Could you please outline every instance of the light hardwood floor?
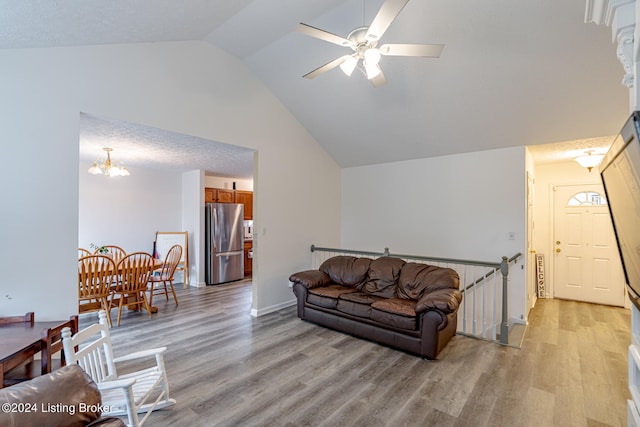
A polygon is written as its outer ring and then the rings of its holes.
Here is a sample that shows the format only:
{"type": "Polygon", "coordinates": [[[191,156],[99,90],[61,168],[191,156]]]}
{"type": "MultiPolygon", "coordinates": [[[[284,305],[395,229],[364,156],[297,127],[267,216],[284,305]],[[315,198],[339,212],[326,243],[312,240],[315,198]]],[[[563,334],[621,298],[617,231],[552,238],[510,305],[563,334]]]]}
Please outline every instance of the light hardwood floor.
{"type": "MultiPolygon", "coordinates": [[[[112,328],[115,356],[150,347],[168,345],[165,360],[175,406],[153,413],[148,421],[149,426],[597,426],[626,426],[626,399],[630,398],[627,386],[627,347],[630,342],[630,315],[628,310],[583,303],[557,300],[539,300],[531,315],[521,350],[460,336],[455,336],[436,361],[429,361],[299,320],[293,306],[257,319],[250,317],[251,282],[240,283],[185,290],[178,286],[179,307],[158,297],[153,300],[160,310],[150,321],[145,313],[124,313],[121,326],[112,328]]],[[[82,316],[81,327],[93,322],[96,317],[82,316]]]]}

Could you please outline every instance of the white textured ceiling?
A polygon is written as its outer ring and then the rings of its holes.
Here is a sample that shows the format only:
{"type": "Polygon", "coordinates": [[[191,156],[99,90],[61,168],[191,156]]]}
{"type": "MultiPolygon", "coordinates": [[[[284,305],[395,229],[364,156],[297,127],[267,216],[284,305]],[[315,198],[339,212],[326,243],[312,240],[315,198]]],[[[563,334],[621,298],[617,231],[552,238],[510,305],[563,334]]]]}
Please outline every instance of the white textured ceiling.
{"type": "MultiPolygon", "coordinates": [[[[180,40],[206,40],[241,58],[341,166],[354,166],[506,147],[590,140],[617,133],[628,115],[628,91],[620,84],[623,74],[608,27],[584,23],[585,0],[411,0],[381,40],[393,43],[442,43],[446,46],[440,59],[385,57],[380,61],[389,84],[375,89],[359,72],[347,78],[338,68],[309,81],[300,76],[347,52],[343,48],[292,31],[301,21],[341,35],[372,20],[383,0],[167,0],[59,0],[44,2],[36,0],[0,0],[0,49],[180,40]]],[[[581,145],[579,141],[559,145],[569,150],[581,145]]]]}
{"type": "Polygon", "coordinates": [[[253,177],[253,150],[150,127],[107,118],[102,118],[87,114],[80,114],[80,159],[84,161],[105,160],[106,154],[102,149],[106,147],[114,149],[111,154],[112,160],[122,162],[133,174],[136,167],[181,171],[202,170],[209,174],[224,177],[249,178],[253,177]]]}
{"type": "Polygon", "coordinates": [[[571,161],[590,152],[593,154],[605,154],[608,150],[613,142],[615,135],[606,137],[590,138],[579,140],[568,141],[530,146],[529,150],[535,162],[539,164],[545,164],[571,161]]]}

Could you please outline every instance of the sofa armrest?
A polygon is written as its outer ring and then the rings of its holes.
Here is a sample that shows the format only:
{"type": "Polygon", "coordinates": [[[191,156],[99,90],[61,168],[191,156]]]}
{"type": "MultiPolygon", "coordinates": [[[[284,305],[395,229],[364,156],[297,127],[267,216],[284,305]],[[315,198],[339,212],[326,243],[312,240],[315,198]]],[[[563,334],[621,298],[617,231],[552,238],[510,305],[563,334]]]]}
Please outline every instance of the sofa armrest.
{"type": "Polygon", "coordinates": [[[422,295],[416,304],[415,312],[419,313],[430,310],[438,310],[445,314],[453,313],[457,310],[462,299],[462,295],[459,290],[451,288],[444,288],[446,289],[441,289],[428,293],[422,295]]]}
{"type": "Polygon", "coordinates": [[[308,289],[327,285],[332,282],[328,274],[318,270],[309,270],[292,274],[288,280],[294,283],[298,283],[308,289]]]}

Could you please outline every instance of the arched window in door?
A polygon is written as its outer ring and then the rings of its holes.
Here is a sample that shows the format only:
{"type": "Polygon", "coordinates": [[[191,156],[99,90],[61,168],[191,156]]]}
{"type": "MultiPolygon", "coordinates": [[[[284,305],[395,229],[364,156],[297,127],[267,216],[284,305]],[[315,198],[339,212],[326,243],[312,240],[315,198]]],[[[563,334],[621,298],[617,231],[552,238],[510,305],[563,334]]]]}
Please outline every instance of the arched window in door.
{"type": "Polygon", "coordinates": [[[570,198],[567,204],[569,206],[607,206],[607,201],[605,197],[599,193],[595,192],[588,191],[584,191],[575,194],[570,198]]]}

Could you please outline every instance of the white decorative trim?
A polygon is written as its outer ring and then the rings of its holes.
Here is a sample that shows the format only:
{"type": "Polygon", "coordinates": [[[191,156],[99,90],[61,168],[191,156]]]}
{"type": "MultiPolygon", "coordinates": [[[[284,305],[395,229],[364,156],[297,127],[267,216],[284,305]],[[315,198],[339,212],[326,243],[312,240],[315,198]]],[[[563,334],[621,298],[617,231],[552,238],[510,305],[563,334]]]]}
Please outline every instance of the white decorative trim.
{"type": "Polygon", "coordinates": [[[631,5],[632,7],[636,0],[608,0],[608,4],[606,8],[605,22],[607,26],[612,26],[613,21],[616,17],[617,12],[626,5],[631,5]]]}
{"type": "Polygon", "coordinates": [[[585,17],[585,23],[594,23],[599,25],[605,23],[605,12],[608,7],[608,0],[586,0],[585,17]]]}
{"type": "Polygon", "coordinates": [[[635,84],[635,59],[639,43],[635,43],[635,39],[634,34],[636,30],[636,0],[586,0],[585,19],[586,23],[592,22],[598,24],[604,24],[612,28],[612,40],[617,43],[616,54],[624,69],[625,73],[621,83],[628,88],[633,88],[635,84]]]}
{"type": "Polygon", "coordinates": [[[621,83],[628,88],[634,87],[635,80],[634,69],[634,29],[628,27],[621,31],[620,31],[617,38],[618,44],[616,53],[619,60],[623,66],[625,73],[621,83]]]}
{"type": "Polygon", "coordinates": [[[619,9],[626,5],[635,3],[636,0],[586,0],[585,15],[585,23],[594,23],[600,25],[612,26],[616,14],[619,9]]]}

